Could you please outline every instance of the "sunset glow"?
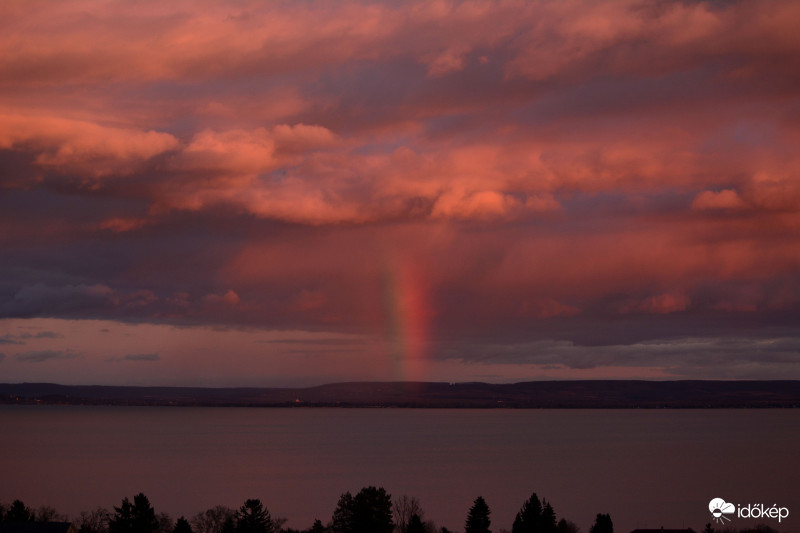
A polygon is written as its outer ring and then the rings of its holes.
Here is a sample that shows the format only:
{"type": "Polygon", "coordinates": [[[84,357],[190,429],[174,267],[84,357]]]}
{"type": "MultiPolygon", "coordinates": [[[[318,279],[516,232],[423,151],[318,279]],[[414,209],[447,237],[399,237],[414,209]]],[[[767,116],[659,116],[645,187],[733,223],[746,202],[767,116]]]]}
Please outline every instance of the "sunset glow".
{"type": "Polygon", "coordinates": [[[56,3],[9,1],[0,7],[0,380],[114,384],[297,385],[360,380],[471,381],[607,378],[684,379],[800,379],[800,3],[793,1],[709,2],[572,1],[496,2],[141,2],[72,0],[56,3]]]}

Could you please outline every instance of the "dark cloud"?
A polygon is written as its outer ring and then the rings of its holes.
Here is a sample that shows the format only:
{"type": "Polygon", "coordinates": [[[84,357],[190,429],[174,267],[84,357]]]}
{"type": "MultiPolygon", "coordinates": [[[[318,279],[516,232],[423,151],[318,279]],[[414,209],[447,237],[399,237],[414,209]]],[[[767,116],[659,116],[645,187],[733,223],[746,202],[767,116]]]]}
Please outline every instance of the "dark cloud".
{"type": "Polygon", "coordinates": [[[542,341],[530,343],[498,345],[486,344],[479,345],[463,344],[444,349],[442,353],[445,358],[485,363],[517,365],[522,364],[542,365],[546,369],[574,369],[581,370],[607,367],[664,368],[665,376],[682,377],[697,379],[736,379],[746,377],[755,369],[760,378],[776,379],[781,377],[781,372],[793,375],[800,369],[800,339],[796,337],[769,339],[738,337],[727,338],[697,337],[698,338],[655,339],[633,344],[597,346],[582,346],[569,341],[542,341]]]}
{"type": "Polygon", "coordinates": [[[24,339],[56,339],[65,337],[60,333],[49,331],[43,331],[36,333],[25,333],[18,335],[19,338],[24,339]]]}
{"type": "Polygon", "coordinates": [[[6,334],[0,337],[0,344],[9,344],[24,345],[26,340],[51,339],[63,338],[64,336],[59,333],[51,331],[43,331],[36,333],[30,333],[26,332],[19,334],[6,334]]]}
{"type": "Polygon", "coordinates": [[[4,302],[1,312],[3,316],[10,317],[38,316],[49,313],[59,314],[74,312],[89,309],[97,310],[113,306],[116,298],[113,290],[107,286],[102,284],[84,285],[67,285],[59,287],[48,286],[43,283],[21,287],[10,299],[4,302]]]}
{"type": "Polygon", "coordinates": [[[42,350],[38,351],[29,351],[15,355],[15,359],[20,362],[41,363],[53,360],[71,359],[77,357],[76,353],[70,351],[56,350],[42,350]]]}
{"type": "Polygon", "coordinates": [[[142,354],[128,354],[121,358],[125,361],[144,362],[155,362],[161,359],[158,353],[144,353],[142,354]]]}
{"type": "Polygon", "coordinates": [[[329,338],[277,338],[279,339],[261,340],[256,340],[253,342],[260,344],[297,345],[297,344],[306,345],[348,346],[351,346],[361,344],[365,341],[361,340],[355,339],[329,338]]]}

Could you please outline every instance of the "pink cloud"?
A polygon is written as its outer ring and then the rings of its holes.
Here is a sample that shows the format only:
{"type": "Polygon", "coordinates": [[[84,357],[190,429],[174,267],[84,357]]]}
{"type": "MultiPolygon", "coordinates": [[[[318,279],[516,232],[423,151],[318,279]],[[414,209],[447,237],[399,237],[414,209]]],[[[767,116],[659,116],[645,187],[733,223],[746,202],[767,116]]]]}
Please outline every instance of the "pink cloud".
{"type": "Polygon", "coordinates": [[[792,53],[800,48],[800,40],[787,29],[800,15],[796,5],[786,2],[764,6],[757,3],[741,4],[723,9],[714,8],[708,3],[683,4],[679,2],[655,5],[636,1],[586,3],[580,2],[539,3],[531,9],[542,22],[531,26],[521,39],[518,54],[509,64],[508,75],[544,79],[567,73],[571,76],[583,76],[600,68],[616,73],[627,72],[643,73],[690,68],[712,58],[741,55],[746,49],[748,59],[780,53],[792,53]],[[754,47],[748,39],[755,39],[759,44],[754,47]]]}
{"type": "Polygon", "coordinates": [[[158,155],[177,148],[179,140],[167,133],[101,125],[96,123],[34,114],[27,115],[0,113],[0,149],[31,149],[36,155],[36,163],[42,166],[77,171],[88,177],[99,177],[110,174],[128,174],[134,171],[132,167],[158,155]]]}
{"type": "Polygon", "coordinates": [[[291,161],[288,156],[331,146],[336,142],[336,137],[331,131],[321,126],[300,124],[292,125],[281,124],[269,129],[213,131],[205,130],[196,134],[174,159],[173,163],[176,169],[181,171],[200,172],[210,176],[221,175],[226,177],[251,175],[271,170],[291,161]]]}
{"type": "Polygon", "coordinates": [[[99,229],[121,233],[136,230],[143,227],[148,224],[148,220],[144,218],[130,218],[114,217],[103,221],[98,226],[99,229]]]}
{"type": "Polygon", "coordinates": [[[237,293],[233,290],[229,290],[222,295],[216,294],[209,294],[204,297],[204,301],[211,304],[224,304],[228,306],[235,306],[239,304],[241,300],[237,293]]]}
{"type": "Polygon", "coordinates": [[[219,133],[207,130],[197,133],[177,157],[176,166],[179,170],[202,172],[211,176],[222,174],[227,176],[258,173],[275,167],[277,163],[273,160],[274,140],[264,128],[253,131],[232,130],[219,133]]]}
{"type": "Polygon", "coordinates": [[[685,310],[690,306],[691,302],[690,298],[686,295],[681,293],[665,293],[649,297],[635,306],[635,309],[646,313],[663,314],[667,314],[685,310]]]}
{"type": "Polygon", "coordinates": [[[718,192],[712,191],[704,191],[696,196],[692,203],[691,208],[695,210],[705,210],[724,209],[722,210],[739,209],[745,207],[745,204],[735,189],[726,189],[718,192]]]}
{"type": "Polygon", "coordinates": [[[763,209],[778,211],[800,212],[800,183],[797,178],[800,167],[797,163],[793,163],[778,171],[765,171],[757,172],[752,178],[749,184],[748,195],[751,202],[756,206],[763,209]]]}
{"type": "Polygon", "coordinates": [[[273,135],[278,150],[283,152],[294,153],[323,148],[328,148],[337,144],[338,140],[335,134],[327,128],[317,125],[313,125],[297,124],[293,125],[282,124],[277,126],[273,129],[273,135]]]}
{"type": "Polygon", "coordinates": [[[708,59],[737,55],[758,69],[763,57],[791,54],[800,46],[793,30],[800,15],[794,2],[756,2],[726,5],[668,3],[655,6],[644,1],[631,0],[598,2],[501,2],[378,4],[349,1],[333,5],[206,2],[200,11],[193,2],[140,2],[135,7],[112,1],[99,7],[94,2],[74,1],[46,10],[6,8],[0,48],[15,51],[0,60],[0,77],[17,85],[77,84],[116,81],[194,80],[244,76],[254,72],[275,75],[355,62],[407,57],[424,67],[431,76],[442,76],[462,71],[474,60],[470,55],[479,50],[483,60],[504,62],[506,74],[540,80],[567,74],[581,76],[604,69],[616,72],[647,72],[690,68],[708,59]]]}
{"type": "Polygon", "coordinates": [[[565,317],[573,316],[580,313],[580,309],[574,306],[568,305],[551,298],[545,298],[536,300],[526,300],[521,303],[519,307],[519,314],[523,316],[532,316],[538,318],[565,317]]]}
{"type": "Polygon", "coordinates": [[[304,312],[315,311],[323,308],[328,300],[323,292],[303,289],[289,306],[288,311],[291,312],[304,312]]]}
{"type": "Polygon", "coordinates": [[[468,195],[460,194],[456,191],[450,191],[438,198],[434,206],[432,214],[435,217],[449,217],[471,219],[488,219],[505,217],[510,211],[518,209],[521,205],[519,200],[511,196],[495,191],[480,191],[468,195]]]}
{"type": "Polygon", "coordinates": [[[428,76],[438,76],[456,72],[463,69],[466,61],[465,54],[468,50],[463,48],[450,48],[439,54],[436,55],[429,60],[428,71],[428,76]]]}

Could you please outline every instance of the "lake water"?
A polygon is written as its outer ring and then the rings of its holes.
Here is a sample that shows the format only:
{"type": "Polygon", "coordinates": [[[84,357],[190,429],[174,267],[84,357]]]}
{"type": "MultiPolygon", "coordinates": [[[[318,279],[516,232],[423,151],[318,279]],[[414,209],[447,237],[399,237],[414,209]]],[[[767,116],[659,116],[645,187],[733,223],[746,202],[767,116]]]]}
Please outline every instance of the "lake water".
{"type": "Polygon", "coordinates": [[[716,496],[737,504],[760,503],[787,507],[791,514],[785,521],[733,519],[734,527],[762,522],[786,531],[800,531],[800,410],[473,410],[187,408],[146,407],[0,406],[0,503],[20,498],[29,506],[49,505],[73,516],[83,510],[118,505],[123,497],[144,491],[158,512],[189,516],[219,504],[237,508],[248,498],[260,498],[274,516],[289,517],[288,527],[305,528],[316,518],[328,522],[340,494],[370,485],[382,486],[394,496],[409,494],[419,499],[428,519],[454,530],[462,531],[466,512],[477,495],[484,496],[492,511],[492,531],[509,528],[519,507],[534,491],[551,502],[559,518],[563,516],[587,532],[598,512],[610,513],[618,533],[641,527],[691,527],[698,531],[711,519],[707,502],[716,496]]]}

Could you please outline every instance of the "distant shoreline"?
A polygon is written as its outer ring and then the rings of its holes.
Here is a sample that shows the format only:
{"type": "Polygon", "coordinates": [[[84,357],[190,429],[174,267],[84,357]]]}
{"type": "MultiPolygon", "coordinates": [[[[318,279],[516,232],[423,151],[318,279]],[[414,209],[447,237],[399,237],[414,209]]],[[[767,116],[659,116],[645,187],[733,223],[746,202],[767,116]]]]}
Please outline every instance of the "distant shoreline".
{"type": "Polygon", "coordinates": [[[367,382],[339,383],[303,388],[251,388],[150,387],[62,385],[49,383],[0,384],[0,404],[37,405],[181,406],[218,407],[319,407],[362,408],[428,408],[535,409],[592,408],[603,409],[794,408],[800,406],[800,380],[766,381],[713,381],[695,380],[673,381],[607,380],[586,380],[582,381],[538,381],[509,384],[408,382],[367,382]]]}

